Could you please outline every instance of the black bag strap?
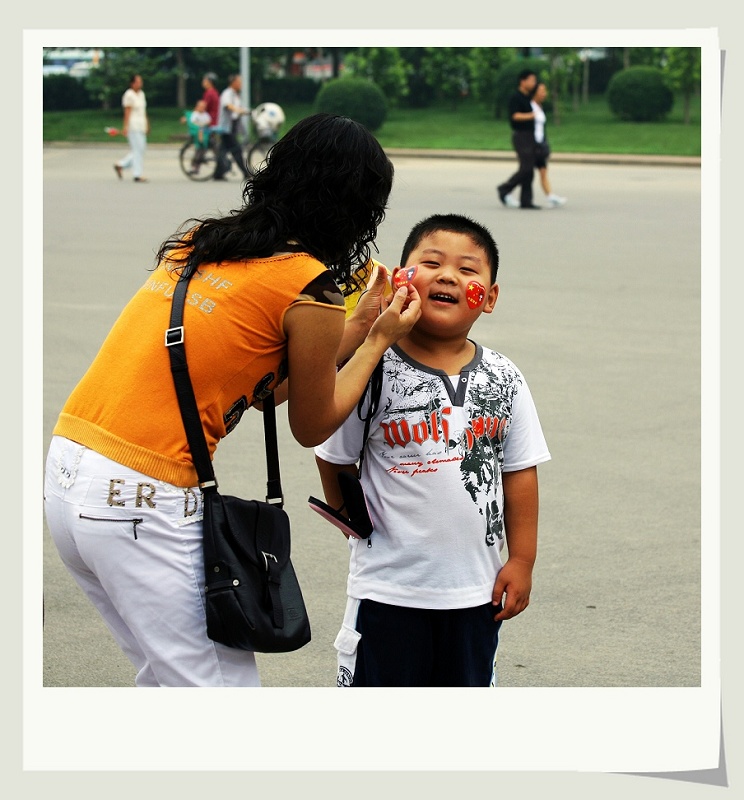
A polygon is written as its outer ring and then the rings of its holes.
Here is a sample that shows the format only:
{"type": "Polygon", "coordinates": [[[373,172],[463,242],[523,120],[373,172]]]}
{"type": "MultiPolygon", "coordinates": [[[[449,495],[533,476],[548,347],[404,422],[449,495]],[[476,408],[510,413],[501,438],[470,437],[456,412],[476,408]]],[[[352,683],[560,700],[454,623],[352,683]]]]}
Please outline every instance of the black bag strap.
{"type": "MultiPolygon", "coordinates": [[[[183,315],[189,277],[180,276],[173,294],[169,328],[165,331],[165,345],[168,349],[173,377],[184,427],[200,485],[201,490],[216,490],[218,486],[208,449],[199,412],[188,369],[184,339],[183,315]]],[[[284,500],[281,484],[278,452],[274,395],[272,391],[263,401],[264,432],[268,481],[266,501],[282,508],[284,500]]]]}
{"type": "Polygon", "coordinates": [[[381,398],[383,371],[383,355],[378,362],[375,367],[365,390],[358,403],[357,410],[357,414],[359,418],[364,420],[364,429],[358,464],[358,469],[357,476],[361,477],[365,451],[369,433],[372,418],[378,409],[379,403],[381,398]],[[369,395],[369,403],[366,416],[362,418],[362,409],[366,396],[369,395]]]}

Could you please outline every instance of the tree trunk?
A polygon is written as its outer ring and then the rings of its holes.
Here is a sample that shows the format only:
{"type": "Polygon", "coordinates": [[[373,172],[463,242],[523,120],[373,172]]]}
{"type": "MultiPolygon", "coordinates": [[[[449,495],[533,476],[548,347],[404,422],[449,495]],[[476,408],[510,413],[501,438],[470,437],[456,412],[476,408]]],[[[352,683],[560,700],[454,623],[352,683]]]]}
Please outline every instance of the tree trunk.
{"type": "Polygon", "coordinates": [[[551,90],[553,110],[551,124],[558,126],[561,124],[560,93],[560,81],[559,76],[556,70],[552,68],[551,73],[551,90]]]}
{"type": "Polygon", "coordinates": [[[183,109],[187,107],[186,86],[186,72],[183,48],[177,47],[175,50],[175,57],[177,68],[177,76],[176,99],[177,107],[183,109]]]}
{"type": "Polygon", "coordinates": [[[337,79],[340,73],[340,65],[341,57],[340,48],[334,47],[329,49],[332,62],[332,78],[337,79]]]}
{"type": "Polygon", "coordinates": [[[582,90],[582,100],[583,104],[587,104],[589,100],[589,88],[590,66],[590,60],[587,56],[583,63],[582,90]]]}

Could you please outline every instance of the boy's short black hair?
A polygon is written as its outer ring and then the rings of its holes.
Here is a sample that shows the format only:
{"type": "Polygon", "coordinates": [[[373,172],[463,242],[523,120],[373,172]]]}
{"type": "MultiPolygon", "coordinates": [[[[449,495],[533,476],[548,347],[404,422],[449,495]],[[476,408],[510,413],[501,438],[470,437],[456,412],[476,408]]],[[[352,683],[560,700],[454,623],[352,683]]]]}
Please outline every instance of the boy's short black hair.
{"type": "Polygon", "coordinates": [[[528,77],[534,75],[537,77],[536,73],[533,69],[525,68],[518,74],[518,84],[520,83],[528,77]]]}
{"type": "Polygon", "coordinates": [[[464,215],[456,214],[434,214],[418,222],[411,230],[404,244],[400,261],[400,265],[404,267],[410,254],[418,245],[424,237],[439,231],[446,231],[463,234],[469,237],[473,243],[484,250],[488,259],[491,269],[491,282],[496,283],[499,264],[499,254],[497,246],[490,231],[483,225],[464,215]]]}

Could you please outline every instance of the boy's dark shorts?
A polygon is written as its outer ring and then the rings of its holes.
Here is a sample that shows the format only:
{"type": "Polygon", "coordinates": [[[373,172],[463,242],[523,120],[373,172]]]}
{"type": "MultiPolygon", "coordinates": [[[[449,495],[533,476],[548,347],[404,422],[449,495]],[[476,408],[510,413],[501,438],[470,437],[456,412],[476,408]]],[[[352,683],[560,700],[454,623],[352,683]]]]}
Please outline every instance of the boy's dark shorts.
{"type": "Polygon", "coordinates": [[[339,657],[338,685],[366,687],[418,686],[422,687],[491,686],[495,684],[495,660],[501,623],[493,619],[498,610],[490,602],[477,607],[461,609],[423,609],[394,606],[367,599],[359,601],[349,598],[345,623],[336,641],[339,657]]]}

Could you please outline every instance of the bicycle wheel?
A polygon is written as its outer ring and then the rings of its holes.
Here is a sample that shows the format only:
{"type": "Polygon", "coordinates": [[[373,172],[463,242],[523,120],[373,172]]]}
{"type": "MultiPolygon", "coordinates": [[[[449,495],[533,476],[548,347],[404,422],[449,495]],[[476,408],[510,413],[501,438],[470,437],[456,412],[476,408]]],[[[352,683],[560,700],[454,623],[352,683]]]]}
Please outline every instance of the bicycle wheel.
{"type": "Polygon", "coordinates": [[[182,147],[179,154],[179,158],[181,169],[188,178],[195,181],[204,181],[209,180],[213,177],[217,163],[217,155],[211,143],[205,150],[202,150],[200,154],[193,141],[189,140],[182,147]]]}
{"type": "Polygon", "coordinates": [[[265,162],[268,153],[275,141],[269,138],[262,138],[257,141],[248,151],[246,159],[246,164],[250,174],[255,174],[256,171],[262,167],[265,162]]]}

